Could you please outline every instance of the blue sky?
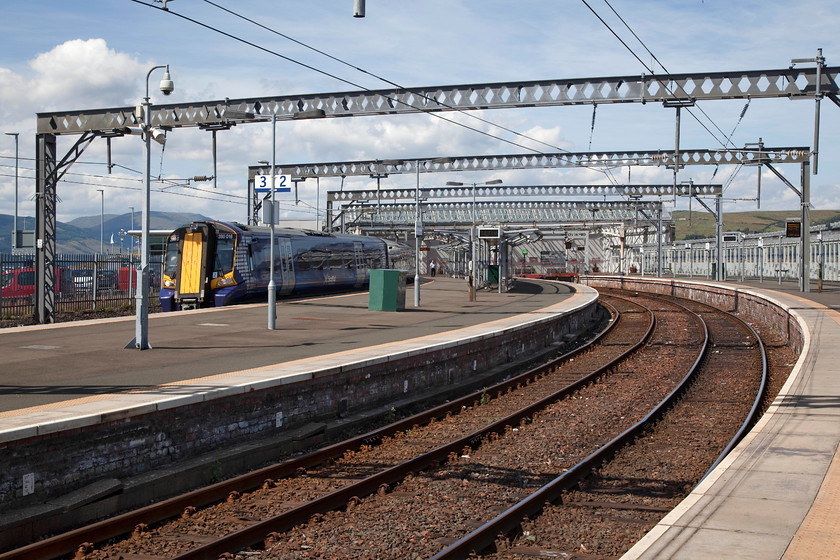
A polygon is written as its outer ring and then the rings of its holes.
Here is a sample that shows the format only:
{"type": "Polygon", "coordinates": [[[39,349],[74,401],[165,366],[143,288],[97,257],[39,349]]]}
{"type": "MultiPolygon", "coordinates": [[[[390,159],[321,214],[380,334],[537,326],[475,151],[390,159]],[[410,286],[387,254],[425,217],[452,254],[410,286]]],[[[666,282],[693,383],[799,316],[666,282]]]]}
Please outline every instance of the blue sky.
{"type": "MultiPolygon", "coordinates": [[[[0,14],[0,124],[3,132],[20,132],[20,214],[34,216],[34,133],[36,112],[136,105],[144,94],[146,72],[154,65],[169,63],[176,89],[166,103],[347,90],[389,87],[385,83],[239,19],[202,0],[170,0],[171,10],[347,80],[339,81],[218,34],[170,14],[127,0],[35,0],[28,2],[4,2],[0,14]]],[[[213,1],[217,4],[376,75],[406,87],[487,82],[641,74],[645,69],[581,1],[367,0],[367,18],[352,18],[353,0],[213,1]]],[[[792,58],[812,58],[821,47],[828,65],[840,65],[840,17],[830,3],[807,0],[801,2],[690,0],[677,2],[614,0],[609,2],[670,73],[784,68],[792,58]]],[[[511,153],[512,145],[426,115],[297,121],[278,127],[278,162],[308,162],[511,153]]],[[[674,111],[655,104],[599,105],[592,133],[592,107],[484,111],[481,118],[571,151],[593,150],[668,149],[674,145],[674,111]]],[[[252,123],[218,134],[218,189],[207,183],[192,184],[203,191],[153,184],[152,209],[198,212],[221,219],[245,220],[246,167],[271,156],[271,125],[252,123]]],[[[95,141],[59,188],[59,220],[99,214],[101,187],[108,215],[141,207],[142,141],[136,136],[113,142],[114,174],[106,175],[104,140],[95,141]]],[[[810,146],[813,138],[813,101],[754,100],[736,129],[745,101],[704,102],[702,108],[739,146],[762,138],[767,146],[810,146]]],[[[152,174],[171,179],[213,174],[210,133],[178,128],[169,135],[165,150],[154,149],[152,174]]],[[[840,109],[827,99],[822,106],[820,174],[811,180],[814,209],[840,209],[840,109]]],[[[424,175],[424,186],[502,178],[507,185],[605,183],[604,173],[582,170],[424,175]]],[[[755,210],[755,198],[756,168],[721,168],[714,180],[727,183],[725,212],[755,210]]],[[[13,214],[14,138],[0,135],[0,213],[13,214]]],[[[797,210],[798,198],[767,171],[762,177],[762,209],[797,210]]],[[[315,184],[303,183],[302,204],[285,206],[288,219],[313,219],[315,206],[324,209],[324,191],[340,188],[338,179],[320,181],[321,201],[315,202],[315,184]]],[[[587,1],[648,65],[655,63],[603,0],[587,1]]],[[[684,112],[681,137],[682,148],[716,148],[715,140],[684,112]]],[[[670,171],[636,167],[631,181],[646,183],[671,182],[670,171]]],[[[680,180],[711,181],[714,168],[694,167],[681,171],[680,180]]],[[[456,114],[453,118],[512,141],[514,136],[456,114]]],[[[391,176],[382,186],[413,186],[414,177],[391,176]]],[[[798,166],[784,166],[782,171],[798,185],[798,166]]],[[[75,138],[59,137],[59,153],[64,155],[75,138]]],[[[370,179],[347,180],[346,187],[369,187],[370,179]]],[[[159,70],[150,80],[154,91],[161,76],[159,70]]],[[[152,92],[153,103],[164,98],[152,92]]]]}

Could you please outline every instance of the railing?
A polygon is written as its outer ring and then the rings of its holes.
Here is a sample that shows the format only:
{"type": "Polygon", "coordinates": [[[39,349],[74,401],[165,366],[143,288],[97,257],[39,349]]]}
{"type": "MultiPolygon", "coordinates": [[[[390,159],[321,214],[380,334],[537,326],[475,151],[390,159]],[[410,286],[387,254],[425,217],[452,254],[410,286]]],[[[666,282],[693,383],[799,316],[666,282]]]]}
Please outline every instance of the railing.
{"type": "MultiPolygon", "coordinates": [[[[801,251],[799,239],[774,236],[764,236],[762,245],[758,245],[758,238],[754,235],[739,241],[722,243],[722,271],[724,279],[735,280],[742,278],[787,281],[800,279],[801,251]]],[[[667,277],[676,276],[703,279],[716,279],[717,260],[714,243],[705,240],[668,244],[663,247],[662,264],[662,274],[667,277]]],[[[812,233],[809,256],[809,266],[808,275],[811,281],[823,280],[829,282],[840,282],[840,236],[836,230],[825,234],[825,239],[820,239],[812,233]]],[[[612,255],[605,272],[623,272],[653,276],[657,275],[658,257],[656,245],[646,245],[641,253],[638,247],[626,248],[624,266],[619,266],[619,259],[612,255]]]]}
{"type": "MultiPolygon", "coordinates": [[[[59,255],[55,260],[55,308],[57,314],[105,311],[133,307],[137,286],[136,268],[139,264],[139,258],[122,255],[98,255],[59,255]]],[[[2,275],[0,297],[0,319],[8,319],[33,316],[34,310],[36,273],[32,256],[0,254],[0,268],[2,275]]],[[[162,275],[162,259],[153,257],[149,260],[151,270],[150,293],[153,297],[159,292],[162,275]]]]}

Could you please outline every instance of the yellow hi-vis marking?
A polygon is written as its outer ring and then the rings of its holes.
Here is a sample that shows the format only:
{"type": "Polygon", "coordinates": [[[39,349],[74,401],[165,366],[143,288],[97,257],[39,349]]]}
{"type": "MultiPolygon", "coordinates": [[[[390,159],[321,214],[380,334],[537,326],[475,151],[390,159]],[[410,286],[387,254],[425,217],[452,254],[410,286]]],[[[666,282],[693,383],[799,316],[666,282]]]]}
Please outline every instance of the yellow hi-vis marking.
{"type": "Polygon", "coordinates": [[[199,231],[195,233],[187,233],[184,238],[183,250],[181,262],[180,281],[180,294],[198,294],[201,287],[201,267],[202,245],[202,235],[199,231]]]}

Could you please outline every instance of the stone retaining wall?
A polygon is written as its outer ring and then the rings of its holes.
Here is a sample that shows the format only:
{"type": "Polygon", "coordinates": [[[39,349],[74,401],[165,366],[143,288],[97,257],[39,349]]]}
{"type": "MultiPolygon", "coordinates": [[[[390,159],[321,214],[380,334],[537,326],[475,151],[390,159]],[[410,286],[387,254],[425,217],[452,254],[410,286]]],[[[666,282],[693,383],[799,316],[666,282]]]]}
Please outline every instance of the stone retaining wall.
{"type": "Polygon", "coordinates": [[[609,288],[663,294],[702,302],[726,311],[741,312],[749,316],[775,326],[780,332],[784,334],[789,345],[797,354],[801,353],[804,338],[801,328],[788,307],[780,303],[773,301],[753,290],[717,284],[709,284],[685,280],[635,277],[607,276],[590,276],[581,278],[581,282],[595,288],[609,288]]]}

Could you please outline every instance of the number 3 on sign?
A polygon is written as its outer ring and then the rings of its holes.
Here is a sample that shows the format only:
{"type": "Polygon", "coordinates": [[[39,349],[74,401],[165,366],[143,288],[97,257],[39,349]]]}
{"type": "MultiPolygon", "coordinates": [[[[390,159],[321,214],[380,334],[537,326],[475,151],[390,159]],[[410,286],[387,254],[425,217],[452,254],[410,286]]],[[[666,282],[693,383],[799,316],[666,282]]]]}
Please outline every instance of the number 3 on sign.
{"type": "MultiPolygon", "coordinates": [[[[291,192],[290,181],[290,176],[286,175],[275,175],[275,190],[279,192],[291,192]]],[[[255,189],[259,192],[269,192],[271,187],[270,180],[270,176],[266,175],[257,175],[255,178],[255,189]]]]}

